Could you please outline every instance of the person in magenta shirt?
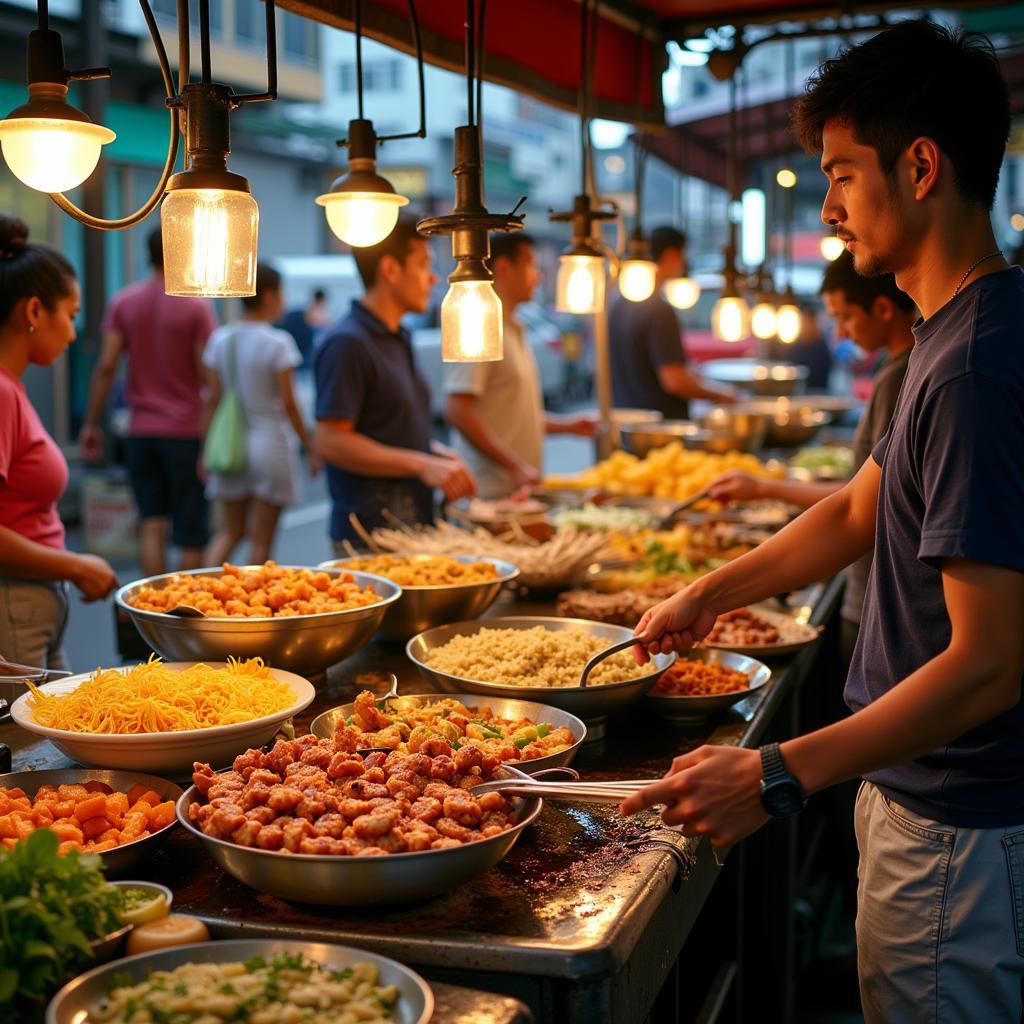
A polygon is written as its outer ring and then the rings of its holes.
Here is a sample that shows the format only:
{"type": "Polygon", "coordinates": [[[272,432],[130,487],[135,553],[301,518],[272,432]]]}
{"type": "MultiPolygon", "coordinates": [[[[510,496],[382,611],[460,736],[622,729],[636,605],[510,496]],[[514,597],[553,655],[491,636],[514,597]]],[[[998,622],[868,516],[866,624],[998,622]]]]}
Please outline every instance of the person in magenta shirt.
{"type": "Polygon", "coordinates": [[[127,465],[140,520],[140,563],[145,576],[166,572],[168,526],[172,543],[180,550],[180,568],[195,568],[203,565],[203,549],[208,539],[207,504],[198,471],[203,427],[203,348],[217,324],[211,302],[205,299],[165,295],[161,233],[158,227],[147,239],[154,273],[147,279],[122,289],[111,300],[104,320],[102,349],[93,375],[80,440],[85,457],[95,459],[103,454],[103,434],[99,425],[122,353],[128,357],[125,398],[131,417],[125,447],[127,465]]]}
{"type": "Polygon", "coordinates": [[[20,381],[29,363],[49,367],[76,337],[74,321],[81,298],[74,270],[63,256],[49,247],[28,243],[28,227],[20,219],[0,213],[0,653],[11,661],[54,669],[67,668],[61,645],[68,614],[67,580],[75,584],[87,602],[105,597],[118,583],[112,567],[99,557],[66,551],[63,525],[55,505],[67,486],[68,470],[63,454],[45,430],[20,381]]]}

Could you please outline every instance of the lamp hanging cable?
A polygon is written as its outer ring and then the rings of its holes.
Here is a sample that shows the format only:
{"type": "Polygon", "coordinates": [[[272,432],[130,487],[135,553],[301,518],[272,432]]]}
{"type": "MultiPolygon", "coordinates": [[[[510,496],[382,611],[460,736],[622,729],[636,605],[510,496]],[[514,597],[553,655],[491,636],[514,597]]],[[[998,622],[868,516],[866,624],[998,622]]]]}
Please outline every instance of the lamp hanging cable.
{"type": "Polygon", "coordinates": [[[474,106],[476,33],[475,18],[475,5],[474,0],[467,0],[467,9],[465,25],[465,66],[467,90],[467,124],[472,127],[476,124],[474,106]]]}
{"type": "Polygon", "coordinates": [[[487,0],[479,0],[479,7],[477,21],[477,48],[475,64],[476,86],[476,123],[478,127],[482,126],[483,116],[483,98],[482,91],[484,75],[485,47],[485,33],[487,0]]]}
{"type": "Polygon", "coordinates": [[[362,0],[355,0],[355,44],[357,87],[358,118],[362,120],[364,116],[363,75],[362,44],[362,0]]]}

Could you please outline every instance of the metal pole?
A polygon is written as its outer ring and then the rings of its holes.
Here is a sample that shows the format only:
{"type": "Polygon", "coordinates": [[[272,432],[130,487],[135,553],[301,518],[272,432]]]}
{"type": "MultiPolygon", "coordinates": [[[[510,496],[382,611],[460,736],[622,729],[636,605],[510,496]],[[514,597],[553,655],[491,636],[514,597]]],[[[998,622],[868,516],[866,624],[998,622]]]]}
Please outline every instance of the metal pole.
{"type": "Polygon", "coordinates": [[[612,419],[612,395],[607,314],[603,307],[594,317],[594,360],[595,380],[601,429],[596,442],[598,458],[607,458],[619,442],[618,433],[612,419]]]}

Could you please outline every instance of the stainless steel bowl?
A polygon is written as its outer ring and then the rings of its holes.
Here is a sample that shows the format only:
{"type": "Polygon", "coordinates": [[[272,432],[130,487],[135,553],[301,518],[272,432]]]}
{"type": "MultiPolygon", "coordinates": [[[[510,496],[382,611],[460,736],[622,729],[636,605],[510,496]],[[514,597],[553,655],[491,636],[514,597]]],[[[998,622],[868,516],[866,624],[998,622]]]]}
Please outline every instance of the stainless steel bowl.
{"type": "MultiPolygon", "coordinates": [[[[433,694],[401,695],[400,700],[413,702],[415,706],[434,703],[441,699],[452,698],[468,706],[487,707],[498,717],[529,719],[536,723],[547,723],[556,728],[567,728],[576,741],[566,750],[543,757],[513,762],[515,767],[530,773],[550,768],[567,766],[571,763],[586,737],[587,729],[583,721],[568,712],[548,705],[517,699],[486,697],[475,694],[433,694]]],[[[353,702],[323,712],[312,721],[310,731],[319,738],[328,738],[356,710],[353,702]]]]}
{"type": "MultiPolygon", "coordinates": [[[[543,806],[540,798],[512,798],[516,824],[504,833],[457,847],[413,853],[401,853],[378,856],[355,856],[288,854],[246,847],[206,835],[189,820],[188,809],[193,802],[202,802],[202,796],[194,785],[179,798],[177,806],[178,821],[203,843],[211,857],[224,871],[260,892],[301,903],[344,906],[374,906],[426,899],[450,890],[496,865],[508,852],[525,829],[537,818],[543,806]]],[[[529,777],[508,765],[497,771],[512,777],[529,777]]]]}
{"type": "Polygon", "coordinates": [[[695,648],[685,654],[682,659],[721,664],[729,668],[746,673],[750,680],[749,687],[745,690],[721,694],[698,696],[647,694],[644,699],[646,706],[661,716],[673,720],[688,720],[705,718],[722,711],[750,695],[765,685],[771,679],[771,670],[763,663],[750,657],[720,650],[695,648]]]}
{"type": "Polygon", "coordinates": [[[735,414],[747,413],[757,416],[763,416],[766,424],[765,447],[793,447],[808,443],[822,427],[831,422],[831,414],[806,403],[800,398],[791,399],[781,398],[774,401],[742,402],[726,410],[735,414]]]}
{"type": "Polygon", "coordinates": [[[732,384],[757,395],[768,396],[795,395],[804,390],[809,373],[808,367],[784,362],[746,358],[712,360],[701,364],[699,368],[701,375],[722,383],[732,384]]]}
{"type": "MultiPolygon", "coordinates": [[[[462,583],[440,586],[404,586],[397,600],[386,609],[378,634],[384,639],[404,642],[416,634],[439,624],[477,618],[495,601],[504,586],[519,577],[519,569],[510,563],[493,557],[464,555],[445,556],[466,564],[485,562],[494,566],[497,571],[496,579],[474,583],[462,583]]],[[[345,558],[321,563],[320,568],[341,569],[349,571],[348,564],[358,559],[345,558]]],[[[410,555],[413,560],[428,561],[435,556],[423,555],[410,555]]]]}
{"type": "MultiPolygon", "coordinates": [[[[25,771],[0,775],[0,788],[19,788],[32,798],[43,785],[80,784],[91,782],[102,782],[117,791],[127,792],[135,785],[143,785],[157,793],[164,800],[178,800],[182,793],[181,787],[156,776],[128,771],[92,769],[51,769],[25,771]]],[[[174,828],[173,823],[155,834],[100,854],[108,876],[121,874],[154,852],[164,841],[174,828]]]]}
{"type": "MultiPolygon", "coordinates": [[[[607,641],[608,646],[627,639],[632,635],[632,629],[575,618],[510,616],[492,619],[485,623],[467,622],[438,627],[421,634],[409,641],[405,650],[425,679],[447,693],[464,693],[532,700],[568,711],[588,723],[599,722],[646,693],[675,659],[675,654],[655,656],[648,672],[639,677],[617,683],[579,687],[542,687],[520,686],[458,677],[430,668],[429,654],[457,635],[473,635],[482,628],[526,630],[538,626],[554,631],[578,630],[607,641]]],[[[591,736],[597,739],[603,729],[591,728],[591,736]]]]}
{"type": "MultiPolygon", "coordinates": [[[[364,573],[351,573],[362,587],[371,589],[382,598],[378,603],[361,608],[311,615],[259,618],[188,618],[135,608],[130,603],[133,596],[144,586],[162,587],[174,574],[168,573],[133,582],[121,588],[116,595],[116,602],[131,618],[143,639],[165,659],[175,661],[225,661],[232,657],[241,658],[260,657],[270,666],[289,670],[301,675],[315,675],[354,653],[368,642],[377,630],[387,610],[401,596],[401,588],[390,580],[364,573]]],[[[222,574],[220,567],[191,570],[187,575],[216,577],[222,574]]],[[[341,570],[324,570],[337,576],[341,570]]]]}
{"type": "Polygon", "coordinates": [[[767,426],[767,417],[751,414],[743,414],[715,416],[717,409],[700,424],[686,420],[667,420],[652,424],[632,424],[621,427],[620,434],[623,448],[642,459],[651,451],[676,441],[691,450],[700,450],[722,454],[733,451],[750,452],[758,450],[763,443],[767,426]]]}
{"type": "Polygon", "coordinates": [[[143,981],[154,971],[169,971],[190,962],[235,963],[258,957],[270,960],[279,955],[300,953],[330,970],[341,970],[357,962],[368,962],[377,967],[381,985],[395,985],[400,995],[392,1019],[395,1024],[427,1024],[433,1014],[434,1002],[431,990],[419,975],[398,962],[365,950],[338,945],[280,939],[244,939],[203,943],[138,954],[91,970],[65,985],[52,999],[46,1011],[46,1024],[81,1024],[106,996],[115,983],[114,975],[128,974],[133,985],[143,981]]]}

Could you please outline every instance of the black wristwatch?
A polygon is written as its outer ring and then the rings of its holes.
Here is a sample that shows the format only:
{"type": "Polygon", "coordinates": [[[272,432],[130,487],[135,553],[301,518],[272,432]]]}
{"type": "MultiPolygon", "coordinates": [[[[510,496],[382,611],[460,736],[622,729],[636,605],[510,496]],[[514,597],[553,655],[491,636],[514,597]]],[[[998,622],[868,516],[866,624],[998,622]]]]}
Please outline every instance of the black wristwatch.
{"type": "Polygon", "coordinates": [[[761,801],[767,813],[774,817],[784,817],[801,811],[807,803],[807,797],[799,780],[787,770],[778,743],[771,743],[760,747],[760,753],[762,766],[761,801]]]}

